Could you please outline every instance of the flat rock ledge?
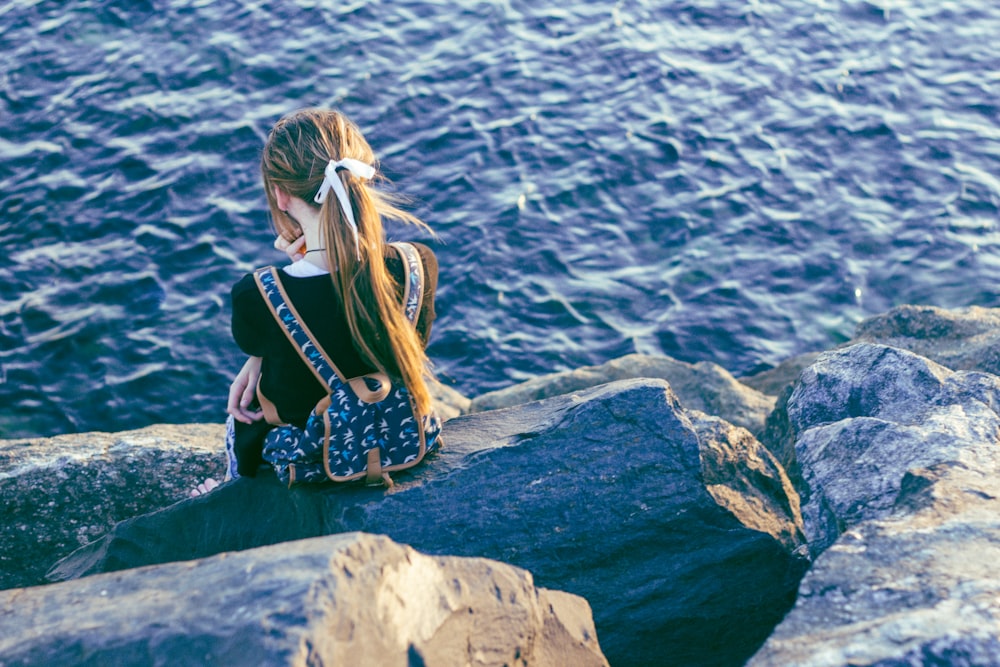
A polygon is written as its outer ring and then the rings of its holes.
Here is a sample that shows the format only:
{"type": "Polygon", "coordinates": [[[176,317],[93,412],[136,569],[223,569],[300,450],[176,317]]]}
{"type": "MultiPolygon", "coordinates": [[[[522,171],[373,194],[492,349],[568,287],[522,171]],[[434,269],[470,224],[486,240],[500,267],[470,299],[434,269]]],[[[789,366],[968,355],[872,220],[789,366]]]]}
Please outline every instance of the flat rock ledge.
{"type": "Polygon", "coordinates": [[[459,417],[446,424],[444,448],[424,465],[398,475],[391,492],[351,485],[285,488],[267,471],[223,485],[212,493],[119,523],[109,533],[60,561],[49,574],[56,581],[155,564],[182,561],[311,537],[357,531],[384,536],[428,554],[487,558],[528,570],[539,585],[585,598],[590,604],[604,656],[617,666],[672,664],[741,665],[753,654],[793,603],[793,594],[807,563],[797,552],[804,540],[795,491],[772,455],[746,430],[684,408],[663,380],[628,380],[522,406],[459,417]]]}
{"type": "MultiPolygon", "coordinates": [[[[35,585],[44,581],[45,570],[59,558],[108,532],[117,522],[170,505],[185,498],[194,487],[209,476],[222,481],[225,471],[223,448],[224,424],[159,425],[120,433],[91,432],[43,438],[0,440],[0,503],[4,508],[4,521],[0,522],[0,589],[35,585]]],[[[469,400],[443,384],[433,383],[430,390],[440,417],[446,420],[468,411],[469,400]]]]}
{"type": "Polygon", "coordinates": [[[350,665],[381,667],[423,665],[555,665],[605,666],[588,603],[580,597],[535,587],[530,572],[482,558],[431,557],[381,536],[349,533],[288,543],[192,561],[105,574],[56,585],[0,592],[0,662],[4,665],[148,665],[169,657],[169,664],[350,665]]]}
{"type": "Polygon", "coordinates": [[[727,371],[718,365],[710,362],[688,363],[665,356],[637,354],[630,354],[599,365],[541,376],[509,387],[484,394],[473,398],[468,408],[471,413],[510,407],[533,401],[574,392],[613,381],[642,378],[656,378],[666,380],[686,408],[717,416],[734,425],[743,427],[754,433],[762,431],[767,416],[775,405],[775,399],[739,382],[727,371]]]}

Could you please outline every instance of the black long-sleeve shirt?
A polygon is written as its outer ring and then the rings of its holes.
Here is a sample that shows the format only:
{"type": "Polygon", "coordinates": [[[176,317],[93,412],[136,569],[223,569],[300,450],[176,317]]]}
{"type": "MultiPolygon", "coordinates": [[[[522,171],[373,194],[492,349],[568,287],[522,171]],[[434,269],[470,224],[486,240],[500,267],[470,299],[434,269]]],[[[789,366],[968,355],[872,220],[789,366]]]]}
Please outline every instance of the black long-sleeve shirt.
{"type": "MultiPolygon", "coordinates": [[[[287,338],[281,326],[273,317],[251,274],[247,274],[231,288],[233,338],[244,353],[262,358],[261,388],[264,395],[273,402],[281,418],[288,423],[302,427],[318,401],[327,395],[327,390],[317,379],[287,338]]],[[[329,274],[307,277],[295,277],[282,272],[281,280],[289,298],[305,324],[313,333],[324,350],[347,379],[375,371],[363,361],[354,347],[343,308],[335,296],[331,278],[329,274]]],[[[421,258],[424,270],[423,299],[416,330],[426,346],[435,317],[434,302],[438,273],[437,259],[429,247],[413,242],[421,258]]],[[[387,246],[385,258],[387,268],[400,286],[401,300],[405,266],[397,252],[387,246]]]]}

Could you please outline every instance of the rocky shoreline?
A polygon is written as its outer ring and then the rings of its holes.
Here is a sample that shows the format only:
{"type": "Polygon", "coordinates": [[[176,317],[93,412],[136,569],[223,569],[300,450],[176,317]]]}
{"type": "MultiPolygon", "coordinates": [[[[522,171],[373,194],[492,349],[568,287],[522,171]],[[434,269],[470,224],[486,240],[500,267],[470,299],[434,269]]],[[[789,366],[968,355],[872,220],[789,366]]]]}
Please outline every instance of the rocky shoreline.
{"type": "Polygon", "coordinates": [[[597,366],[541,378],[469,400],[441,387],[437,400],[449,413],[444,450],[425,465],[399,477],[392,492],[354,487],[285,490],[270,476],[239,480],[199,499],[183,498],[192,483],[220,470],[221,425],[156,426],[132,432],[0,442],[0,493],[8,510],[0,534],[0,664],[95,664],[102,659],[137,665],[158,654],[227,663],[252,644],[274,665],[346,660],[354,664],[567,664],[658,665],[779,665],[1000,664],[1000,580],[994,569],[1000,538],[1000,309],[901,306],[859,325],[855,338],[834,350],[799,357],[755,377],[735,379],[718,365],[632,355],[597,366]],[[215,632],[197,629],[201,613],[216,604],[243,619],[215,632]],[[225,586],[244,591],[220,601],[162,593],[225,586]],[[349,583],[361,551],[373,566],[356,589],[349,583]],[[154,624],[124,621],[131,616],[160,619],[154,624]],[[459,582],[435,590],[432,581],[459,582]]]}

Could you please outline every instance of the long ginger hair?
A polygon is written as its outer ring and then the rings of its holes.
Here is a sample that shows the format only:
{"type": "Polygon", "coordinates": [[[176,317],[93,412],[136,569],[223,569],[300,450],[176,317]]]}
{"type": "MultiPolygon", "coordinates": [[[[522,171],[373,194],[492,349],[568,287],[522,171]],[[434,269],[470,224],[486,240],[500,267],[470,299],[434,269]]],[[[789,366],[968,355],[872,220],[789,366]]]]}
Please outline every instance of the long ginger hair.
{"type": "Polygon", "coordinates": [[[264,146],[261,164],[264,185],[273,222],[279,235],[291,242],[301,234],[300,226],[276,205],[275,186],[319,209],[320,229],[336,296],[342,303],[355,348],[364,360],[387,375],[401,379],[411,394],[416,408],[422,415],[430,412],[431,400],[426,380],[430,376],[429,361],[414,327],[405,316],[398,300],[399,285],[387,269],[383,259],[386,245],[382,218],[392,218],[430,230],[421,220],[397,207],[397,199],[377,190],[345,169],[339,170],[338,175],[349,196],[358,230],[358,247],[356,251],[354,234],[336,197],[331,191],[322,205],[316,204],[314,198],[324,179],[324,170],[330,160],[352,158],[377,167],[374,153],[356,125],[336,110],[306,109],[282,117],[271,131],[264,146]]]}

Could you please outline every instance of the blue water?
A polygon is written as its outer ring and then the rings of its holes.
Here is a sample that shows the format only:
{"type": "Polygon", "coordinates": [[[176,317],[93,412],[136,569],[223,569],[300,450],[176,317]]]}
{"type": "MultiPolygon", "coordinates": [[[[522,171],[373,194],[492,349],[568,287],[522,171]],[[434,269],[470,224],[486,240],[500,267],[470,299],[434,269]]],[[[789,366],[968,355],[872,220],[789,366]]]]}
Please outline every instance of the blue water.
{"type": "Polygon", "coordinates": [[[275,118],[302,105],[336,105],[360,123],[398,190],[414,197],[413,209],[437,229],[442,282],[431,352],[441,377],[467,396],[635,351],[717,362],[737,375],[760,371],[796,353],[827,348],[850,337],[858,320],[900,303],[998,306],[1000,171],[1000,51],[1000,6],[992,0],[692,0],[559,2],[554,0],[410,1],[12,0],[0,8],[0,438],[223,419],[228,383],[242,361],[229,335],[228,288],[245,270],[282,259],[273,250],[257,169],[258,149],[275,118]]]}

